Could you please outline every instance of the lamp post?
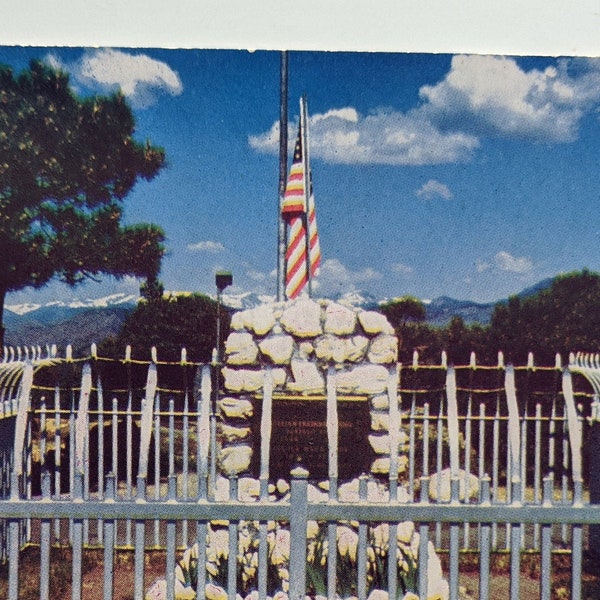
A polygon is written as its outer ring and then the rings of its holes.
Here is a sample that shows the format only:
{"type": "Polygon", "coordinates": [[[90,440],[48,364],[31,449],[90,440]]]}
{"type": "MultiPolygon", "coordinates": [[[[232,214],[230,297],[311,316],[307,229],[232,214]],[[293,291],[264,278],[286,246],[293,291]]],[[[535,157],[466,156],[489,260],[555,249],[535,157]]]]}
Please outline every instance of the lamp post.
{"type": "Polygon", "coordinates": [[[212,396],[210,420],[210,452],[209,489],[213,498],[216,484],[216,441],[217,437],[216,432],[216,427],[218,400],[220,395],[222,356],[221,321],[222,294],[225,288],[232,285],[233,280],[232,273],[228,271],[218,271],[215,276],[215,282],[217,289],[217,310],[216,333],[216,344],[213,351],[212,364],[212,396]]]}

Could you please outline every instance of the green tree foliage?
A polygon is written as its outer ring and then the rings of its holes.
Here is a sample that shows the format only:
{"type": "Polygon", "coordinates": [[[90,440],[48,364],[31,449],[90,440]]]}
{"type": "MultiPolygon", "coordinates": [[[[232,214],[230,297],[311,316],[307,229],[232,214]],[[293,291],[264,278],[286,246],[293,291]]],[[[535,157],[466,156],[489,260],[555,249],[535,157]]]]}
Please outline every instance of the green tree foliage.
{"type": "Polygon", "coordinates": [[[159,271],[164,249],[162,231],[155,226],[144,224],[122,226],[122,201],[140,178],[150,180],[162,169],[165,159],[163,149],[134,140],[135,125],[131,109],[122,94],[78,98],[72,90],[68,75],[36,60],[16,76],[8,66],[0,66],[0,256],[0,312],[3,306],[6,293],[29,286],[40,287],[55,277],[73,285],[88,277],[100,275],[155,277],[159,271]]]}
{"type": "Polygon", "coordinates": [[[402,330],[409,323],[423,322],[426,317],[426,310],[424,304],[419,300],[411,296],[405,296],[393,300],[384,304],[380,307],[381,312],[385,315],[392,326],[396,329],[402,330]]]}
{"type": "MultiPolygon", "coordinates": [[[[460,316],[454,316],[446,327],[435,327],[422,322],[389,318],[400,337],[400,360],[405,363],[410,361],[414,350],[419,351],[419,360],[423,363],[439,363],[442,350],[447,352],[449,362],[453,364],[468,364],[471,352],[475,352],[478,364],[497,364],[499,350],[503,353],[506,361],[525,365],[529,352],[534,352],[537,364],[554,364],[555,354],[560,353],[565,360],[570,352],[600,352],[600,275],[586,270],[556,277],[550,287],[528,297],[515,296],[495,305],[490,325],[466,324],[460,316]]],[[[381,309],[384,314],[391,314],[385,304],[381,309]]]]}
{"type": "MultiPolygon", "coordinates": [[[[159,360],[180,361],[182,348],[186,348],[188,361],[209,362],[212,357],[212,351],[216,344],[217,302],[202,294],[193,294],[188,296],[171,296],[151,301],[141,301],[127,319],[117,337],[104,342],[100,352],[118,358],[123,358],[125,346],[130,345],[132,349],[132,357],[141,360],[149,360],[152,345],[156,347],[159,360]]],[[[221,329],[224,338],[229,326],[229,315],[225,309],[221,308],[221,329]]]]}
{"type": "Polygon", "coordinates": [[[584,270],[557,277],[549,288],[524,299],[516,297],[510,299],[507,305],[498,305],[495,309],[489,329],[489,337],[490,343],[506,354],[508,359],[517,362],[526,361],[528,351],[534,352],[540,361],[553,362],[555,353],[559,351],[565,358],[570,351],[598,352],[600,348],[600,275],[584,270]]]}
{"type": "Polygon", "coordinates": [[[400,341],[399,360],[404,363],[411,363],[413,351],[418,351],[420,355],[434,355],[440,348],[440,334],[438,329],[425,323],[426,311],[424,304],[419,300],[411,296],[405,296],[390,301],[380,306],[380,310],[386,317],[395,330],[400,341]]]}

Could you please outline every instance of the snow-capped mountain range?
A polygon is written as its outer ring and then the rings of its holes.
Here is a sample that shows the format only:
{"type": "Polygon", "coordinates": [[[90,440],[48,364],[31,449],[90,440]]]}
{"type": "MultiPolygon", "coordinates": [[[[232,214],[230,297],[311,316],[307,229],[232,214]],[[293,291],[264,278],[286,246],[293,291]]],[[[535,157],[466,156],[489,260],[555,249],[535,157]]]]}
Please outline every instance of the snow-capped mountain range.
{"type": "Polygon", "coordinates": [[[127,305],[134,306],[138,300],[138,296],[119,293],[104,297],[92,299],[78,299],[68,302],[60,301],[54,301],[44,304],[27,303],[19,304],[6,304],[4,308],[14,314],[21,316],[43,309],[63,309],[67,310],[72,309],[82,309],[105,308],[112,306],[127,305]]]}
{"type": "MultiPolygon", "coordinates": [[[[140,300],[136,295],[119,293],[99,298],[78,299],[68,302],[58,300],[44,304],[26,303],[5,305],[4,322],[6,329],[5,344],[10,345],[43,345],[56,343],[60,347],[69,344],[83,348],[94,342],[98,342],[109,336],[117,334],[126,318],[140,300]]],[[[460,316],[467,324],[476,322],[484,325],[489,323],[496,303],[483,304],[470,301],[462,301],[447,297],[441,297],[424,301],[427,321],[432,325],[445,326],[453,316],[460,316]]],[[[247,293],[223,294],[223,304],[234,310],[252,308],[260,304],[273,301],[274,297],[247,293]]],[[[338,302],[367,309],[373,309],[389,299],[378,299],[365,292],[353,292],[334,298],[338,302]]],[[[519,296],[526,297],[550,286],[552,279],[547,279],[521,292],[519,296]]],[[[167,292],[175,295],[187,294],[191,292],[167,292]]]]}

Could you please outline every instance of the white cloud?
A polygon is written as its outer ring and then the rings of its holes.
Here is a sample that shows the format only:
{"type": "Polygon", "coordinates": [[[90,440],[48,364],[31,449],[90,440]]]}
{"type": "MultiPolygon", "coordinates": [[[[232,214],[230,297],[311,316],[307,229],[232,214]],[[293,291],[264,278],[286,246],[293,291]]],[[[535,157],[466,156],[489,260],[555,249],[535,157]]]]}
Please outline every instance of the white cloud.
{"type": "Polygon", "coordinates": [[[486,271],[490,269],[491,265],[487,262],[484,261],[480,259],[477,259],[475,264],[476,270],[479,274],[486,271]]]}
{"type": "Polygon", "coordinates": [[[533,264],[531,260],[525,257],[516,257],[505,251],[500,251],[495,255],[494,260],[495,265],[499,270],[521,274],[530,273],[533,269],[533,264]]]}
{"type": "MultiPolygon", "coordinates": [[[[166,93],[175,96],[182,93],[183,87],[179,75],[164,62],[152,58],[146,54],[140,53],[133,54],[113,49],[94,49],[86,52],[78,63],[67,65],[60,65],[72,74],[75,84],[93,88],[97,87],[106,91],[119,88],[135,108],[144,108],[155,103],[159,95],[166,93]]],[[[45,59],[50,63],[60,64],[54,55],[50,55],[45,59]]]]}
{"type": "MultiPolygon", "coordinates": [[[[388,110],[362,117],[352,106],[313,116],[310,123],[311,155],[331,163],[357,164],[420,165],[448,163],[467,160],[479,144],[475,136],[458,132],[443,132],[416,112],[405,114],[388,110]],[[357,118],[342,118],[337,114],[353,115],[357,118]]],[[[277,153],[279,137],[279,124],[275,122],[268,132],[249,137],[250,146],[260,152],[277,153]]],[[[295,138],[295,127],[291,125],[289,134],[290,144],[295,138]]]]}
{"type": "MultiPolygon", "coordinates": [[[[388,109],[362,115],[351,105],[311,116],[311,155],[331,163],[356,164],[423,165],[455,163],[469,160],[480,145],[480,140],[487,136],[498,136],[536,142],[567,142],[577,138],[579,125],[584,114],[595,109],[600,101],[600,59],[562,59],[544,70],[533,69],[525,72],[513,58],[474,55],[453,57],[450,69],[443,79],[436,84],[423,86],[419,92],[421,103],[414,109],[404,112],[388,109]]],[[[275,123],[268,132],[248,137],[251,147],[260,152],[278,153],[279,125],[275,123]]],[[[291,125],[289,133],[290,145],[296,138],[296,125],[291,125]]]]}
{"type": "Polygon", "coordinates": [[[250,270],[246,273],[248,277],[254,281],[261,282],[265,281],[267,278],[267,274],[254,270],[250,270]]]}
{"type": "Polygon", "coordinates": [[[199,242],[188,244],[187,249],[192,252],[205,252],[214,254],[225,251],[225,249],[222,243],[214,241],[199,241],[199,242]]]}
{"type": "Polygon", "coordinates": [[[562,60],[542,71],[535,69],[524,71],[513,58],[474,55],[453,57],[450,70],[442,81],[434,85],[423,86],[419,93],[424,102],[422,111],[432,122],[444,127],[459,128],[479,136],[492,135],[537,141],[558,142],[571,141],[576,138],[580,121],[584,113],[600,100],[600,61],[590,59],[582,67],[580,62],[562,60]]]}
{"type": "Polygon", "coordinates": [[[359,116],[357,112],[354,108],[348,107],[340,109],[332,109],[323,114],[315,114],[310,117],[310,123],[311,125],[321,120],[325,120],[332,117],[351,122],[356,123],[359,121],[359,116]]]}
{"type": "Polygon", "coordinates": [[[410,266],[403,263],[397,263],[392,265],[391,270],[396,273],[403,275],[407,275],[413,273],[414,269],[410,266]]]}
{"type": "Polygon", "coordinates": [[[318,280],[318,286],[319,292],[325,296],[347,293],[358,290],[356,285],[367,282],[382,279],[384,275],[370,267],[353,271],[347,267],[337,259],[327,259],[322,263],[318,280]]]}
{"type": "Polygon", "coordinates": [[[444,199],[449,200],[453,198],[453,194],[446,185],[434,179],[430,179],[416,191],[416,195],[425,199],[426,200],[430,200],[436,197],[440,197],[444,199]]]}

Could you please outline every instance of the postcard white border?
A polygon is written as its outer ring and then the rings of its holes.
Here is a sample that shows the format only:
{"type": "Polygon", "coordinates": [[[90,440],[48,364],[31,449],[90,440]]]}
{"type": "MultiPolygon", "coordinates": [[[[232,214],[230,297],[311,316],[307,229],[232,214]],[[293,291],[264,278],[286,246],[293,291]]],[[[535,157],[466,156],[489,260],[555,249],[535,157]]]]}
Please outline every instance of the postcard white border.
{"type": "Polygon", "coordinates": [[[554,0],[459,0],[177,0],[171,3],[160,0],[88,0],[29,1],[8,6],[5,0],[0,23],[0,45],[160,47],[180,48],[309,49],[367,51],[471,52],[477,53],[600,56],[600,6],[596,0],[581,0],[572,3],[554,0]]]}

